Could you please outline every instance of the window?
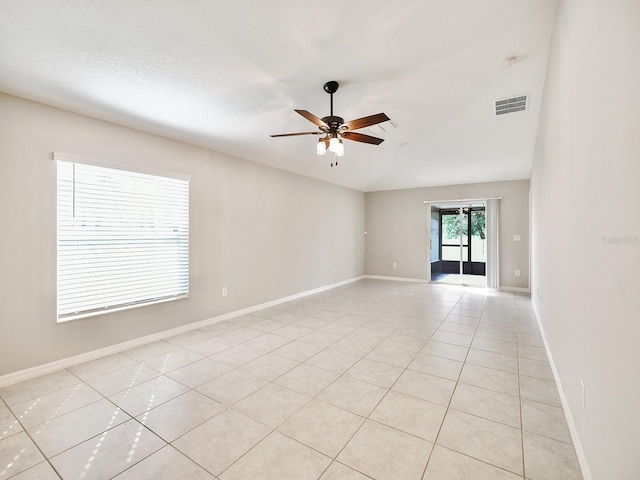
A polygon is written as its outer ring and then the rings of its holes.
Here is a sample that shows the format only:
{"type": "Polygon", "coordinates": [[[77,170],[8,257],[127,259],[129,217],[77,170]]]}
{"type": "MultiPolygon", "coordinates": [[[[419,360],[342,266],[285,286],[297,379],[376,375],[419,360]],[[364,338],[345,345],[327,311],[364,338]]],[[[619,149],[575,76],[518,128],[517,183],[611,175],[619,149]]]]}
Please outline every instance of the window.
{"type": "Polygon", "coordinates": [[[79,163],[55,153],[57,163],[57,225],[58,231],[57,260],[57,311],[58,321],[74,319],[101,313],[183,297],[188,294],[189,284],[189,181],[79,163]]]}

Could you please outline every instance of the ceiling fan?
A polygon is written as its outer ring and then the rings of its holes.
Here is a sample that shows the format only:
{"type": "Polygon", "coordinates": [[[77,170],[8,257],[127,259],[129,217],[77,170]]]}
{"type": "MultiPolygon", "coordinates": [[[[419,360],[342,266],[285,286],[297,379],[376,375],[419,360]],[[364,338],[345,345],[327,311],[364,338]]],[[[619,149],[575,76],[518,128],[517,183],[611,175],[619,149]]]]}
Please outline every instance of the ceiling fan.
{"type": "Polygon", "coordinates": [[[309,135],[325,135],[317,142],[317,155],[323,155],[328,151],[333,152],[338,157],[344,155],[344,145],[341,143],[343,138],[349,140],[369,144],[378,145],[384,141],[383,139],[360,133],[353,131],[390,120],[386,114],[380,113],[373,115],[346,122],[341,117],[333,115],[333,94],[339,89],[339,83],[336,81],[329,81],[323,85],[324,91],[330,94],[331,98],[330,103],[331,112],[329,116],[319,118],[305,110],[294,110],[299,114],[320,128],[318,131],[271,135],[271,137],[279,137],[309,135]]]}

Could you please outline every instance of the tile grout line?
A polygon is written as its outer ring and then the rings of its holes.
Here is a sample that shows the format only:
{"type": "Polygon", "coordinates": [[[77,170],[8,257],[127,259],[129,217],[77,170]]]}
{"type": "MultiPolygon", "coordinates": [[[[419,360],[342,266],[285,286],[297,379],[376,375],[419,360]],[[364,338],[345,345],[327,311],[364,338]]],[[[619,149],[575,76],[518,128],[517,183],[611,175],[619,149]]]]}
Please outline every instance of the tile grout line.
{"type": "MultiPolygon", "coordinates": [[[[446,407],[445,415],[443,417],[440,426],[436,435],[433,442],[433,446],[430,452],[423,470],[421,479],[425,477],[427,469],[435,448],[437,444],[437,442],[450,409],[452,401],[458,386],[464,367],[466,364],[467,360],[471,347],[469,346],[465,355],[464,361],[459,373],[448,403],[446,407]]],[[[478,327],[476,326],[472,340],[472,342],[478,327]]],[[[448,314],[443,321],[444,322],[448,316],[448,314]]],[[[456,306],[459,302],[459,299],[456,303],[456,306]]],[[[484,313],[484,306],[483,311],[484,313]]]]}
{"type": "MultiPolygon", "coordinates": [[[[521,381],[520,369],[519,341],[516,345],[517,360],[518,370],[518,389],[520,420],[521,451],[522,453],[522,464],[523,480],[526,476],[526,463],[525,459],[524,436],[524,429],[522,409],[521,381]]],[[[518,340],[518,320],[517,307],[516,310],[516,340],[518,340]]]]}
{"type": "MultiPolygon", "coordinates": [[[[43,462],[39,462],[22,471],[15,473],[15,475],[25,472],[38,465],[45,462],[49,465],[56,475],[60,478],[62,477],[54,466],[51,462],[49,457],[44,453],[40,447],[35,441],[31,435],[26,429],[20,420],[17,418],[4,399],[0,395],[0,400],[7,408],[10,413],[20,425],[22,427],[23,431],[30,441],[38,451],[43,458],[43,462]]],[[[1,439],[5,440],[12,436],[1,439]]]]}

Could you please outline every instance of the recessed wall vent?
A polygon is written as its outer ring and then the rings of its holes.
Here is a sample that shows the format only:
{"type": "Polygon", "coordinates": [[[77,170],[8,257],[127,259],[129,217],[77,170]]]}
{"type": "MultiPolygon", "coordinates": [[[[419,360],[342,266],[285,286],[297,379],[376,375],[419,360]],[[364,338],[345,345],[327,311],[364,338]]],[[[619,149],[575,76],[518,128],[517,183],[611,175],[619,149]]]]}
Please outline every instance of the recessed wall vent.
{"type": "Polygon", "coordinates": [[[511,113],[527,110],[528,108],[528,104],[529,94],[525,94],[508,98],[500,99],[494,101],[494,112],[496,116],[511,113]]]}

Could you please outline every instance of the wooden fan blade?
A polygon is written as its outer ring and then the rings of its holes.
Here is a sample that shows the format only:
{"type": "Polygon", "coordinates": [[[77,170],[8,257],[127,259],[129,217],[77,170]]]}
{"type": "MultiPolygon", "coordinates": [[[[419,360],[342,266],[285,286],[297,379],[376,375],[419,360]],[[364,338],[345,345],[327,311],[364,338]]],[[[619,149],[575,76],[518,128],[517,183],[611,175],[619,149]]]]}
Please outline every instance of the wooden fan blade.
{"type": "Polygon", "coordinates": [[[317,131],[315,132],[305,132],[295,133],[283,134],[269,135],[272,137],[284,137],[291,136],[310,135],[317,135],[324,134],[324,132],[321,132],[317,131]]]}
{"type": "Polygon", "coordinates": [[[350,121],[345,124],[349,130],[355,130],[370,126],[390,120],[388,116],[383,113],[377,114],[350,121]]]}
{"type": "Polygon", "coordinates": [[[322,120],[309,112],[305,110],[294,110],[294,111],[302,116],[319,127],[328,127],[322,120]]]}
{"type": "Polygon", "coordinates": [[[384,139],[379,138],[359,133],[355,132],[344,132],[340,134],[344,138],[349,140],[358,142],[371,144],[378,145],[384,141],[384,139]]]}

